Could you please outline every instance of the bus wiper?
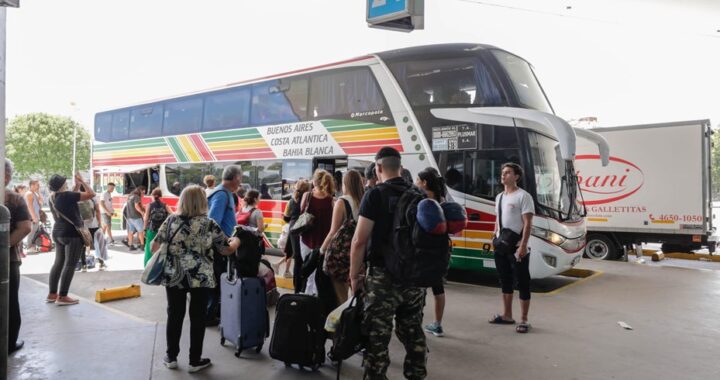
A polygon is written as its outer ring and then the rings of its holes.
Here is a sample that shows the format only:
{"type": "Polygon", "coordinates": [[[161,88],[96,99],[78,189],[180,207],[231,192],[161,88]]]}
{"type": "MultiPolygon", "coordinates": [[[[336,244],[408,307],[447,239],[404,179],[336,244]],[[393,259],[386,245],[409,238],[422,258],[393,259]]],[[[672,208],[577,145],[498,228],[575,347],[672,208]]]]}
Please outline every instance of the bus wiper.
{"type": "Polygon", "coordinates": [[[584,197],[581,190],[578,185],[577,192],[579,193],[581,201],[580,202],[582,205],[582,211],[580,216],[582,217],[586,217],[587,215],[587,209],[585,205],[584,198],[584,197]]]}

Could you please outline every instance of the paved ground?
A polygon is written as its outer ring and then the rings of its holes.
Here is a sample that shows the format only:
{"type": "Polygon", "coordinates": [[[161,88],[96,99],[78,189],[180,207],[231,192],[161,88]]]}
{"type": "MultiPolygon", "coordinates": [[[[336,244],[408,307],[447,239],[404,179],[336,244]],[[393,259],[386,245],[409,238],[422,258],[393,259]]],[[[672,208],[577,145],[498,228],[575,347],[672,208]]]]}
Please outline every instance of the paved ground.
{"type": "MultiPolygon", "coordinates": [[[[491,326],[485,320],[500,308],[498,289],[494,287],[452,282],[447,285],[448,308],[444,322],[447,334],[445,338],[429,337],[429,379],[475,379],[479,378],[508,379],[534,378],[553,379],[720,379],[717,353],[720,348],[720,325],[716,322],[720,311],[720,274],[715,263],[706,263],[701,270],[669,266],[640,265],[632,263],[583,261],[582,267],[604,272],[600,276],[548,294],[535,293],[531,310],[532,332],[524,336],[515,333],[511,326],[491,326]],[[623,321],[633,327],[633,331],[621,329],[617,321],[623,321]]],[[[33,280],[48,281],[41,268],[52,260],[52,255],[28,257],[23,267],[21,294],[24,321],[21,335],[29,346],[10,357],[11,379],[174,379],[197,378],[232,379],[240,378],[279,379],[334,378],[333,369],[326,365],[317,374],[286,369],[282,364],[269,358],[266,345],[260,355],[248,353],[246,358],[236,359],[230,347],[220,347],[217,329],[207,329],[204,352],[216,364],[205,372],[192,376],[187,373],[187,330],[183,336],[179,371],[166,370],[161,364],[164,348],[165,299],[162,288],[142,286],[142,298],[112,302],[101,306],[85,298],[78,306],[63,308],[41,303],[47,288],[33,280]]],[[[142,258],[119,251],[112,253],[108,272],[77,273],[70,292],[93,299],[96,289],[138,282],[142,258]]],[[[401,379],[402,349],[394,338],[391,348],[390,379],[401,379]]],[[[343,368],[343,379],[361,379],[360,360],[355,356],[343,368]]],[[[560,278],[537,283],[535,288],[541,292],[574,281],[560,278]]],[[[490,285],[495,281],[492,277],[478,276],[473,283],[490,285]]],[[[425,321],[431,321],[432,301],[428,300],[425,321]]]]}

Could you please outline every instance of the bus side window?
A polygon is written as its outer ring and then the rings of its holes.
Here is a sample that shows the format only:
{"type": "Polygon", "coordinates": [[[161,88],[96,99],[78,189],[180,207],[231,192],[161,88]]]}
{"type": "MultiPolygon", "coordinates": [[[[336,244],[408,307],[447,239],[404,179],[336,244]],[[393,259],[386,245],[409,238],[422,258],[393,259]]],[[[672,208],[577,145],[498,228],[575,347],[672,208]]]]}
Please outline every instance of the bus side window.
{"type": "Polygon", "coordinates": [[[281,173],[282,177],[282,184],[283,188],[282,197],[283,200],[289,200],[295,190],[295,186],[298,180],[309,180],[312,176],[312,160],[282,160],[282,169],[281,173]]]}
{"type": "Polygon", "coordinates": [[[519,150],[515,149],[495,149],[475,152],[470,152],[467,162],[467,167],[470,174],[468,181],[466,183],[466,193],[482,198],[490,200],[494,200],[497,195],[505,189],[500,181],[501,166],[505,163],[511,162],[516,163],[520,163],[519,156],[519,150]]]}
{"type": "Polygon", "coordinates": [[[118,111],[113,114],[112,119],[112,130],[111,132],[112,140],[124,140],[128,138],[129,122],[129,111],[118,111]]]}
{"type": "Polygon", "coordinates": [[[438,163],[441,173],[445,178],[446,185],[450,188],[457,191],[465,192],[464,180],[465,172],[464,153],[451,153],[443,152],[439,154],[440,158],[438,163]]]}
{"type": "Polygon", "coordinates": [[[162,131],[163,115],[163,107],[161,103],[152,105],[137,107],[131,111],[129,135],[129,139],[134,139],[154,137],[160,136],[162,131]]]}
{"type": "Polygon", "coordinates": [[[203,99],[199,97],[194,97],[190,98],[184,98],[166,103],[165,107],[164,118],[163,135],[167,136],[199,132],[201,128],[202,119],[203,99]]]}
{"type": "MultiPolygon", "coordinates": [[[[368,118],[374,121],[380,121],[379,117],[392,118],[389,112],[384,112],[387,108],[382,94],[371,71],[366,67],[335,70],[313,74],[310,89],[310,118],[338,117],[343,118],[368,118]],[[380,113],[365,117],[358,114],[371,111],[376,113],[380,110],[380,113]]],[[[389,119],[384,122],[391,122],[389,119]]]]}
{"type": "Polygon", "coordinates": [[[103,142],[107,142],[112,140],[111,129],[112,131],[112,113],[104,113],[102,114],[97,114],[95,118],[95,135],[94,133],[95,140],[103,142]]]}
{"type": "Polygon", "coordinates": [[[261,161],[254,161],[253,164],[257,169],[257,175],[258,187],[256,188],[260,193],[260,199],[273,199],[278,200],[282,199],[282,178],[281,174],[282,164],[282,160],[265,160],[261,161]]]}
{"type": "Polygon", "coordinates": [[[203,128],[204,131],[210,131],[243,128],[249,126],[250,106],[250,87],[242,87],[208,95],[205,99],[205,110],[203,128]]]}
{"type": "Polygon", "coordinates": [[[260,125],[275,124],[300,121],[305,120],[307,115],[307,98],[308,82],[307,77],[298,77],[294,78],[287,78],[254,84],[252,87],[251,110],[251,125],[260,125]]]}

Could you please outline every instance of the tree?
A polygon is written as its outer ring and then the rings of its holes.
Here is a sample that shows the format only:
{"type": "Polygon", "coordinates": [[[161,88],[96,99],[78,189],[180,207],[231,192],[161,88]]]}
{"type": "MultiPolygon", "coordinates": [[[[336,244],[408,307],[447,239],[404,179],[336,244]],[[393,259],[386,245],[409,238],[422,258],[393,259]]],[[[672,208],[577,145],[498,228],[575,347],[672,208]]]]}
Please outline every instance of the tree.
{"type": "Polygon", "coordinates": [[[34,113],[15,117],[10,121],[6,134],[6,154],[14,163],[16,176],[25,179],[31,176],[40,175],[46,180],[53,174],[60,174],[67,177],[71,176],[72,172],[73,130],[77,127],[76,162],[76,170],[88,170],[90,161],[90,137],[87,131],[69,117],[55,116],[43,113],[34,113]]]}

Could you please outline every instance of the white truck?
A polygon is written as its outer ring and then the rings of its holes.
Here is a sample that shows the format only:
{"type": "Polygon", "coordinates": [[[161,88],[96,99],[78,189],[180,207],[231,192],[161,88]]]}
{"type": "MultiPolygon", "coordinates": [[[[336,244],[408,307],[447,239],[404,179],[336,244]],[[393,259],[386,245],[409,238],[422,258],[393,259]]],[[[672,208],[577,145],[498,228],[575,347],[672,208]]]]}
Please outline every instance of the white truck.
{"type": "Polygon", "coordinates": [[[715,251],[716,239],[713,233],[711,206],[711,129],[709,120],[690,121],[645,125],[590,129],[604,137],[608,141],[610,149],[610,164],[604,168],[600,163],[597,147],[588,141],[578,138],[576,162],[577,175],[587,215],[587,243],[585,252],[588,257],[594,259],[614,259],[621,256],[625,247],[642,243],[662,243],[663,252],[687,252],[707,247],[711,253],[715,251]]]}

